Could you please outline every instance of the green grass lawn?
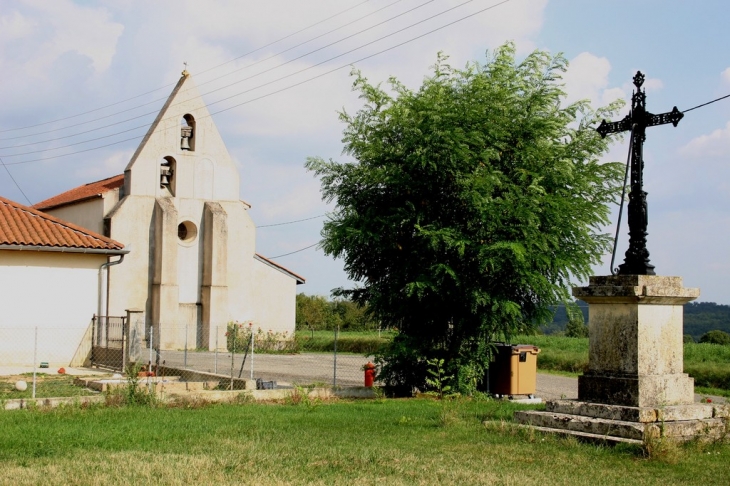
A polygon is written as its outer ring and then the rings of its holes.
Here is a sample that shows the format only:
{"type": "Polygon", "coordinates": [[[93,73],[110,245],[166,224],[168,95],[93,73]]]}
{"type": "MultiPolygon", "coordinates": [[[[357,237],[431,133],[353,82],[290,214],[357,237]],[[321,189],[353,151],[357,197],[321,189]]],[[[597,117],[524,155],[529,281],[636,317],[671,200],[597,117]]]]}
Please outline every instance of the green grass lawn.
{"type": "MultiPolygon", "coordinates": [[[[36,391],[36,398],[63,397],[69,397],[91,395],[96,393],[85,388],[74,385],[72,376],[66,375],[37,374],[36,391]]],[[[28,398],[32,398],[32,386],[33,378],[32,373],[27,373],[19,376],[7,377],[0,377],[0,400],[11,399],[28,398]],[[27,389],[22,392],[15,389],[15,382],[21,379],[27,383],[27,389]]]]}
{"type": "MultiPolygon", "coordinates": [[[[725,346],[713,344],[684,343],[684,371],[694,378],[696,386],[701,387],[703,393],[709,393],[718,394],[718,390],[730,390],[730,346],[725,346]]],[[[561,336],[518,336],[512,341],[523,344],[534,344],[541,349],[537,362],[539,369],[561,371],[573,373],[582,373],[588,366],[588,338],[572,338],[561,336]]]]}
{"type": "Polygon", "coordinates": [[[727,480],[730,445],[695,444],[667,450],[663,455],[646,458],[639,447],[621,446],[614,448],[589,445],[513,427],[508,423],[515,409],[527,407],[500,401],[463,401],[451,406],[445,426],[441,418],[440,402],[420,399],[325,403],[216,405],[201,408],[89,407],[0,413],[0,484],[324,484],[429,484],[620,485],[717,484],[727,480]],[[492,420],[494,425],[484,426],[483,420],[492,420]]]}

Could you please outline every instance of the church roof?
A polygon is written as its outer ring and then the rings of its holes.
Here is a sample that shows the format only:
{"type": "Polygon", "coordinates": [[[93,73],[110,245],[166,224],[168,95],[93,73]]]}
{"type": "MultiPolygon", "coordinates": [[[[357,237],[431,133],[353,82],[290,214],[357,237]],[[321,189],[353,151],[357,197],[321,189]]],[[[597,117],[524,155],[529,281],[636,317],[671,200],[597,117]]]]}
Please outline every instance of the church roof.
{"type": "Polygon", "coordinates": [[[255,252],[254,258],[259,261],[278,270],[287,275],[293,278],[297,281],[297,285],[305,283],[305,278],[297,274],[277,263],[255,252]]]}
{"type": "Polygon", "coordinates": [[[0,248],[9,249],[27,247],[42,251],[47,248],[51,251],[55,249],[75,249],[80,252],[87,250],[103,253],[120,254],[128,252],[121,243],[60,219],[4,198],[0,196],[0,248]]]}
{"type": "Polygon", "coordinates": [[[103,193],[123,186],[124,182],[124,174],[120,174],[112,177],[82,185],[33,205],[33,208],[44,211],[58,207],[90,199],[101,197],[103,193]]]}

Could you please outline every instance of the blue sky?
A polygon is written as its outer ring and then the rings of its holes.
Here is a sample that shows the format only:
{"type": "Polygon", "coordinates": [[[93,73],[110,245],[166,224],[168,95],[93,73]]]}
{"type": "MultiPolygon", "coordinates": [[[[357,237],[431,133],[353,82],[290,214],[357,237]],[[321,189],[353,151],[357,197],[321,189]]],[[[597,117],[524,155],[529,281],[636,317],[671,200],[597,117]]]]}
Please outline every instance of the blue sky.
{"type": "MultiPolygon", "coordinates": [[[[187,61],[241,174],[241,198],[252,204],[251,216],[259,226],[320,216],[330,209],[319,198],[319,183],[302,168],[308,155],[342,160],[338,109],[357,110],[359,101],[350,88],[349,65],[354,64],[372,81],[384,81],[392,74],[415,88],[428,73],[439,49],[449,54],[453,65],[484,59],[484,52],[512,39],[522,56],[536,48],[563,53],[572,62],[565,78],[568,101],[587,98],[596,106],[631,95],[631,79],[637,69],[647,74],[647,108],[654,113],[688,108],[730,93],[730,36],[726,24],[730,8],[726,2],[546,0],[483,0],[408,0],[236,1],[209,3],[190,1],[5,1],[0,12],[0,101],[0,156],[26,196],[34,203],[78,185],[121,173],[146,129],[133,128],[150,124],[163,102],[187,61]],[[358,60],[403,42],[408,43],[366,60],[358,60]],[[407,42],[451,22],[456,24],[407,42]],[[322,75],[295,88],[291,85],[322,75]],[[495,5],[463,21],[459,19],[495,5]]],[[[658,274],[683,276],[685,285],[702,288],[701,300],[730,304],[726,281],[730,266],[730,98],[688,113],[677,128],[662,126],[647,130],[645,178],[649,201],[649,250],[658,274]]],[[[300,291],[327,295],[335,287],[350,286],[340,264],[313,247],[277,260],[308,279],[300,291]]],[[[294,224],[262,228],[257,233],[258,252],[275,257],[317,243],[322,217],[294,224]]],[[[23,203],[28,201],[0,166],[0,195],[23,203]]],[[[626,160],[626,142],[615,144],[605,160],[626,160]]],[[[624,226],[617,255],[620,264],[628,240],[624,226]]],[[[595,274],[608,274],[608,256],[595,274]]]]}

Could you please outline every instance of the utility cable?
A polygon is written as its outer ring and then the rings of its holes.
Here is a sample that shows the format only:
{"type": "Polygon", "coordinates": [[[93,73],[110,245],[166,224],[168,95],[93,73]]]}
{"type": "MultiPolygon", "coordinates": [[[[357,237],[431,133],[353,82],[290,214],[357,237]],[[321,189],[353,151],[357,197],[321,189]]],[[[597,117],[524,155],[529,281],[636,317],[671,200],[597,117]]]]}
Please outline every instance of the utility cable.
{"type": "MultiPolygon", "coordinates": [[[[265,94],[223,109],[210,113],[207,117],[233,109],[241,106],[279,93],[307,83],[332,73],[351,66],[355,63],[361,62],[415,41],[426,36],[477,15],[507,3],[512,0],[504,0],[482,9],[407,40],[387,48],[312,77],[291,85],[265,94]]],[[[24,161],[9,163],[6,165],[15,165],[59,158],[104,148],[140,138],[138,136],[95,147],[70,153],[24,161]]],[[[342,56],[341,54],[294,73],[275,80],[274,82],[281,80],[315,67],[342,56]]],[[[266,86],[272,83],[268,83],[247,90],[239,94],[243,94],[266,86]]],[[[422,21],[420,23],[447,12],[447,10],[422,21]]],[[[387,36],[392,35],[406,29],[405,28],[387,36]]],[[[461,4],[450,9],[458,8],[461,4]]],[[[465,4],[474,0],[469,0],[465,4]]]]}
{"type": "MultiPolygon", "coordinates": [[[[271,59],[310,42],[361,20],[402,1],[397,0],[388,5],[348,23],[265,58],[228,73],[199,84],[198,86],[203,86],[271,59]]],[[[0,141],[23,139],[85,125],[133,111],[143,107],[165,101],[168,97],[161,97],[139,105],[102,116],[94,119],[41,132],[0,139],[0,141]]],[[[201,94],[202,97],[248,80],[278,68],[350,38],[425,5],[423,4],[380,23],[331,43],[273,67],[269,69],[227,85],[201,94]]],[[[127,122],[157,113],[157,111],[152,111],[130,118],[99,127],[76,133],[55,138],[6,147],[0,147],[0,149],[15,148],[74,137],[127,122]]],[[[263,47],[249,52],[240,58],[264,48],[263,47]]],[[[177,94],[183,94],[189,90],[184,90],[177,94]]],[[[426,4],[435,1],[429,0],[426,4]]]]}
{"type": "Polygon", "coordinates": [[[627,183],[630,164],[633,145],[633,136],[636,125],[634,123],[631,128],[629,145],[624,180],[617,225],[612,253],[612,257],[610,265],[610,270],[613,276],[618,274],[618,268],[614,268],[615,257],[620,228],[621,223],[626,191],[626,187],[627,183]]]}
{"type": "MultiPolygon", "coordinates": [[[[434,2],[436,0],[429,0],[421,4],[397,15],[335,41],[325,45],[265,70],[224,86],[202,93],[201,96],[205,96],[231,87],[277,69],[346,40],[372,29],[434,2]]],[[[37,133],[0,139],[0,141],[9,140],[13,140],[32,137],[46,133],[50,133],[91,123],[137,109],[167,99],[167,97],[156,99],[138,106],[110,114],[91,120],[68,126],[37,133]]],[[[70,138],[124,123],[150,115],[157,113],[157,111],[150,111],[134,117],[119,121],[106,125],[73,134],[20,145],[0,147],[0,149],[16,148],[70,138]]],[[[393,5],[401,0],[396,1],[378,10],[345,25],[332,30],[326,33],[292,47],[284,50],[232,72],[199,85],[202,86],[216,80],[266,61],[307,43],[322,36],[333,32],[345,26],[363,19],[377,12],[393,5]]],[[[407,29],[426,21],[434,17],[459,7],[474,0],[470,0],[424,20],[405,28],[407,29]]],[[[328,61],[347,54],[385,38],[386,36],[371,42],[360,46],[336,57],[328,59],[328,61]]],[[[247,90],[231,96],[214,102],[207,105],[207,107],[245,93],[251,90],[247,90]]],[[[5,153],[5,157],[24,155],[41,152],[45,150],[34,152],[27,152],[11,155],[5,153]]],[[[271,82],[276,82],[280,80],[316,66],[314,65],[284,77],[277,79],[271,82]]],[[[86,141],[59,147],[50,150],[55,150],[81,144],[86,142],[86,141]]],[[[88,140],[93,141],[102,138],[107,138],[115,134],[88,140]]],[[[405,29],[394,32],[398,33],[405,29]]],[[[255,89],[261,87],[261,85],[254,88],[255,89]]],[[[149,126],[144,124],[142,127],[149,126]]],[[[177,103],[170,106],[175,106],[177,103]]]]}
{"type": "Polygon", "coordinates": [[[682,111],[682,113],[685,113],[696,109],[716,102],[726,98],[730,97],[730,94],[723,96],[714,100],[701,104],[689,109],[682,111]]]}
{"type": "Polygon", "coordinates": [[[262,225],[256,227],[257,229],[269,227],[273,227],[278,226],[291,224],[306,221],[320,218],[325,216],[325,214],[298,220],[274,224],[262,225]]]}
{"type": "MultiPolygon", "coordinates": [[[[297,31],[276,40],[216,66],[209,68],[198,73],[201,74],[211,71],[261,50],[307,30],[369,2],[366,0],[355,5],[297,31]]],[[[99,111],[103,109],[118,105],[175,85],[176,81],[166,85],[126,99],[87,111],[34,125],[1,130],[0,133],[22,130],[36,127],[74,118],[99,111]]]]}
{"type": "Polygon", "coordinates": [[[309,249],[318,245],[320,243],[316,243],[306,247],[287,253],[279,255],[272,257],[268,257],[269,260],[271,260],[282,257],[290,255],[309,249]]]}
{"type": "Polygon", "coordinates": [[[23,196],[28,203],[29,206],[32,206],[32,203],[20,186],[15,179],[9,170],[4,161],[0,157],[0,161],[11,179],[17,188],[23,196]]]}

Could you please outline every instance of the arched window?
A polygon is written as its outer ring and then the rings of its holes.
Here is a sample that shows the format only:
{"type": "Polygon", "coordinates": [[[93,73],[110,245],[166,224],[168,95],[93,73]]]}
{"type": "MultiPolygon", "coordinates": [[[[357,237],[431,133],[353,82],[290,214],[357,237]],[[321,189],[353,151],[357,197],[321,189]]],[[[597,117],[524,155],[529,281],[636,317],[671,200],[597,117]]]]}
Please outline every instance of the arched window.
{"type": "Polygon", "coordinates": [[[164,157],[160,163],[160,187],[168,189],[173,196],[175,192],[175,178],[176,162],[174,158],[170,156],[166,156],[168,157],[164,157]]]}
{"type": "Polygon", "coordinates": [[[185,114],[181,120],[181,149],[184,150],[195,151],[195,120],[193,116],[189,114],[185,114]]]}

